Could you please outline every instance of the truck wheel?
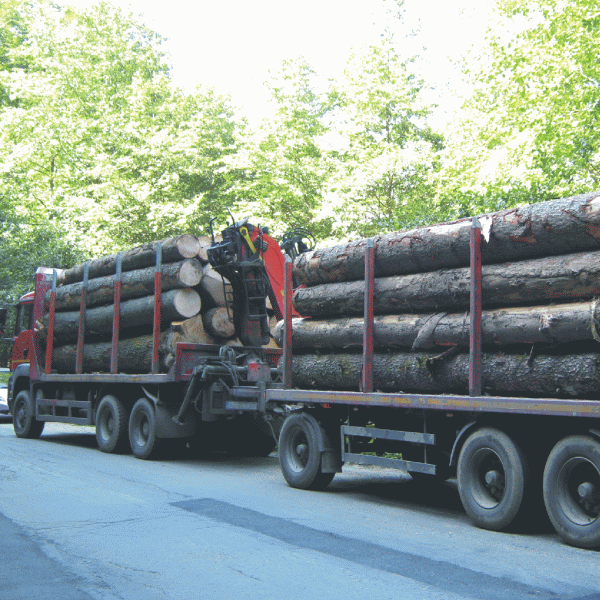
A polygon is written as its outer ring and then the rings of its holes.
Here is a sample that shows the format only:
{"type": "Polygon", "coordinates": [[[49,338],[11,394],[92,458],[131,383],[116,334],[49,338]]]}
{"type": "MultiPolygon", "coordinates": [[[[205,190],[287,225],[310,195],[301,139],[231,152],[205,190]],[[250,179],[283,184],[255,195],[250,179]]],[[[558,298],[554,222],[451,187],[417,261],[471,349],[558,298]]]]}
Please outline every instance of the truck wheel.
{"type": "Polygon", "coordinates": [[[583,436],[570,436],[558,442],[551,452],[547,460],[543,480],[543,492],[547,513],[558,534],[570,545],[586,548],[600,547],[600,443],[591,437],[583,436]]]}
{"type": "Polygon", "coordinates": [[[464,444],[458,462],[457,477],[459,493],[464,509],[476,525],[484,529],[502,530],[512,523],[519,513],[524,498],[526,465],[523,454],[511,438],[501,431],[490,428],[484,428],[473,433],[464,444]]]}
{"type": "Polygon", "coordinates": [[[112,395],[105,395],[99,403],[96,415],[96,437],[99,449],[104,452],[108,453],[119,452],[125,450],[127,439],[126,435],[127,429],[127,412],[122,402],[116,397],[112,395]]]}
{"type": "Polygon", "coordinates": [[[287,417],[281,429],[279,441],[279,457],[281,469],[284,477],[288,484],[292,487],[301,489],[322,490],[329,484],[334,477],[334,473],[322,473],[321,468],[321,455],[317,435],[313,426],[304,414],[294,414],[287,417]]]}
{"type": "Polygon", "coordinates": [[[43,430],[45,423],[44,421],[37,421],[35,417],[35,408],[33,403],[27,390],[23,390],[16,396],[13,409],[14,413],[13,426],[16,436],[20,438],[34,439],[39,438],[43,430]]]}
{"type": "Polygon", "coordinates": [[[130,445],[134,455],[138,458],[143,459],[150,459],[156,457],[160,440],[156,436],[156,417],[154,407],[147,399],[141,397],[134,405],[129,420],[129,435],[130,445]]]}

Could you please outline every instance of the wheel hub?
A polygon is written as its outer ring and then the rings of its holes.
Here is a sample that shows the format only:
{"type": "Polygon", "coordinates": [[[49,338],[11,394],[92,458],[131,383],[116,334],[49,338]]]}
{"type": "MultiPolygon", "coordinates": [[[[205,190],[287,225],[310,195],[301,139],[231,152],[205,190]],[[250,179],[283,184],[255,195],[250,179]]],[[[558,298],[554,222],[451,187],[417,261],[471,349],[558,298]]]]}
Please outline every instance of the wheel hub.
{"type": "Polygon", "coordinates": [[[558,479],[558,498],[565,515],[574,523],[578,525],[587,525],[600,518],[600,474],[592,462],[583,457],[575,457],[565,463],[561,468],[558,479]]]}

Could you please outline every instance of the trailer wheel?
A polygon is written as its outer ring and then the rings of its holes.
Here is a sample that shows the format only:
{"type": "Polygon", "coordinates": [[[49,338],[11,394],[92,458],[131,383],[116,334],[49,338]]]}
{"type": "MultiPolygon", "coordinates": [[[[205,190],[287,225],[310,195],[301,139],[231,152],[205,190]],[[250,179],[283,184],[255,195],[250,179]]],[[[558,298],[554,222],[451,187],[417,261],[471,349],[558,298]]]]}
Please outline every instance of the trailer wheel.
{"type": "Polygon", "coordinates": [[[321,454],[319,448],[319,441],[314,427],[305,414],[294,414],[287,417],[282,427],[279,440],[279,457],[281,469],[285,479],[290,486],[298,489],[322,490],[329,484],[334,477],[334,473],[323,473],[321,469],[321,454]]]}
{"type": "Polygon", "coordinates": [[[96,416],[96,437],[99,449],[104,452],[109,453],[117,452],[125,450],[127,441],[126,435],[128,422],[126,409],[122,402],[116,397],[112,395],[107,395],[103,397],[98,406],[96,416]]]}
{"type": "Polygon", "coordinates": [[[457,475],[459,493],[464,509],[476,525],[482,528],[498,531],[504,529],[513,522],[521,509],[525,488],[526,463],[522,452],[509,436],[497,429],[484,428],[475,432],[466,440],[459,457],[457,475]]]}
{"type": "Polygon", "coordinates": [[[549,455],[544,472],[543,485],[544,500],[549,518],[558,534],[570,545],[586,548],[600,547],[600,443],[591,437],[583,436],[570,436],[558,442],[549,455]]]}
{"type": "Polygon", "coordinates": [[[13,426],[16,436],[20,438],[33,439],[39,438],[44,428],[45,422],[36,420],[35,415],[35,407],[27,390],[23,390],[17,394],[14,403],[13,411],[14,417],[13,422],[13,426]]]}
{"type": "Polygon", "coordinates": [[[154,407],[147,398],[140,398],[134,405],[129,418],[129,435],[130,445],[134,455],[138,458],[143,459],[150,459],[156,457],[160,440],[156,436],[156,417],[154,407]]]}

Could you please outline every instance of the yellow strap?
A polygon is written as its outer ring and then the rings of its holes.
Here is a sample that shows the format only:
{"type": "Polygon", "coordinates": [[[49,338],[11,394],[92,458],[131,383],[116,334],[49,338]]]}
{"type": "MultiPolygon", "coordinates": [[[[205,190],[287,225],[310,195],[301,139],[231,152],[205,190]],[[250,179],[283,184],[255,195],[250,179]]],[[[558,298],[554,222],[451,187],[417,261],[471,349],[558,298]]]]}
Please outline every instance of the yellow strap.
{"type": "Polygon", "coordinates": [[[239,231],[240,231],[241,236],[244,238],[247,243],[249,248],[254,255],[257,251],[251,239],[247,228],[245,227],[240,227],[239,231]]]}

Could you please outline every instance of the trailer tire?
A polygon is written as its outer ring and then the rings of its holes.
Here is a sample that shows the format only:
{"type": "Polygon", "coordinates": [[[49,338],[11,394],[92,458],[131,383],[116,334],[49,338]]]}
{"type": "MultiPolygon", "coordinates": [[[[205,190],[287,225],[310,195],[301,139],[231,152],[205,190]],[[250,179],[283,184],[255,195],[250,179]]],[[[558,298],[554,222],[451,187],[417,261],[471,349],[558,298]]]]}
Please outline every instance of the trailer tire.
{"type": "Polygon", "coordinates": [[[458,463],[457,476],[459,494],[465,510],[475,524],[481,528],[498,531],[505,529],[516,519],[522,507],[525,489],[526,463],[523,453],[511,438],[500,430],[489,428],[483,428],[470,435],[462,448],[458,463]]]}
{"type": "Polygon", "coordinates": [[[138,399],[132,409],[129,420],[129,439],[131,448],[133,453],[137,458],[144,459],[151,459],[157,457],[161,440],[156,435],[156,415],[154,406],[145,398],[138,399]]]}
{"type": "Polygon", "coordinates": [[[581,435],[568,437],[558,442],[550,453],[544,470],[543,485],[544,501],[548,515],[557,533],[570,545],[585,548],[600,547],[600,442],[590,437],[581,435]]]}
{"type": "Polygon", "coordinates": [[[121,452],[125,450],[127,446],[127,430],[128,426],[127,411],[122,402],[116,397],[112,395],[107,395],[103,397],[98,406],[96,414],[96,437],[99,449],[104,452],[108,453],[121,452]]]}
{"type": "Polygon", "coordinates": [[[13,411],[14,416],[13,421],[13,426],[16,436],[20,438],[33,439],[39,438],[44,428],[45,422],[36,420],[35,415],[35,407],[28,390],[22,390],[17,395],[14,402],[13,411]]]}
{"type": "Polygon", "coordinates": [[[302,414],[292,414],[286,418],[280,433],[279,444],[279,461],[284,478],[291,487],[310,490],[322,490],[329,484],[334,477],[334,473],[323,473],[321,467],[321,456],[318,435],[313,424],[309,420],[309,416],[302,414]]]}

